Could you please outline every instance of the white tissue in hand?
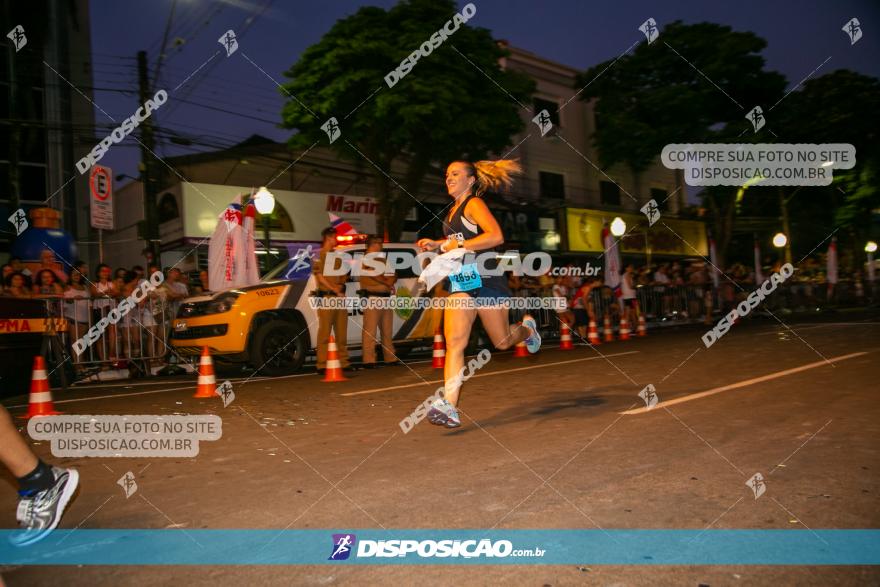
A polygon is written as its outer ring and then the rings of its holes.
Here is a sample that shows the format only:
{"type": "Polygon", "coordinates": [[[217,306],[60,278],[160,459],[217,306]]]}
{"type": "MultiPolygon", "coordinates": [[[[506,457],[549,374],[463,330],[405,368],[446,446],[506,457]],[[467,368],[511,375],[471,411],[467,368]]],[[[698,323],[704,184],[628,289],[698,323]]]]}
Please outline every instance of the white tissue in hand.
{"type": "Polygon", "coordinates": [[[417,280],[424,283],[427,289],[434,287],[437,283],[446,278],[451,274],[455,273],[461,270],[462,258],[469,250],[462,248],[457,248],[434,258],[430,264],[422,270],[421,274],[417,280]]]}

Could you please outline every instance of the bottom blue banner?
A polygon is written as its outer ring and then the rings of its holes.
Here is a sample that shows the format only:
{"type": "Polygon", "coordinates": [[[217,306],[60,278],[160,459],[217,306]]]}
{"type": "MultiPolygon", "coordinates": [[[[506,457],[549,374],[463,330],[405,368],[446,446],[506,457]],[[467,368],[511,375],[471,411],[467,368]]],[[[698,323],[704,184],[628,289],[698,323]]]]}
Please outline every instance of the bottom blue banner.
{"type": "Polygon", "coordinates": [[[213,565],[468,564],[715,565],[880,565],[880,530],[435,530],[430,529],[370,530],[200,530],[82,529],[55,531],[41,541],[28,546],[12,545],[22,537],[17,531],[0,530],[0,564],[13,565],[213,565]]]}

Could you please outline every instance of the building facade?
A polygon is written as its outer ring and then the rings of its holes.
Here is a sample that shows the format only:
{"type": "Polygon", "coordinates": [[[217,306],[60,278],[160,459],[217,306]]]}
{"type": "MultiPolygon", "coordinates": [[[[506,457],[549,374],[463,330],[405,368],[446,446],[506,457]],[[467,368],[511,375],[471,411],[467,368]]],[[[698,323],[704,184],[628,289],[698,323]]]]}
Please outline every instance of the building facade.
{"type": "MultiPolygon", "coordinates": [[[[662,226],[648,230],[646,217],[638,210],[653,198],[676,233],[687,233],[699,253],[706,253],[706,239],[700,222],[674,219],[686,203],[681,173],[664,168],[658,161],[638,177],[622,166],[604,170],[598,168],[599,157],[592,140],[596,125],[593,103],[581,100],[575,84],[579,71],[505,44],[509,54],[501,62],[502,67],[520,71],[537,82],[533,101],[520,111],[524,129],[512,139],[508,152],[494,155],[519,158],[525,170],[510,192],[487,196],[487,202],[503,228],[508,246],[525,251],[536,249],[578,254],[603,250],[599,236],[603,223],[617,216],[624,216],[630,228],[622,246],[625,253],[649,252],[655,240],[657,255],[683,256],[695,253],[675,241],[662,226]],[[554,127],[544,134],[533,119],[545,111],[554,127]]],[[[217,218],[229,202],[224,196],[194,197],[193,193],[227,194],[226,186],[244,195],[262,186],[283,192],[289,209],[296,194],[342,196],[369,201],[374,195],[373,170],[366,160],[341,159],[328,146],[317,146],[304,153],[291,153],[286,145],[256,135],[239,144],[223,150],[166,158],[166,162],[191,183],[201,187],[195,192],[172,173],[158,195],[163,250],[174,253],[163,257],[163,262],[179,258],[185,248],[190,248],[212,230],[210,218],[217,218]],[[179,219],[162,212],[176,209],[179,219]]],[[[424,236],[439,236],[443,211],[449,202],[443,180],[443,170],[438,165],[424,181],[405,224],[401,240],[409,241],[424,236]]],[[[116,198],[130,203],[119,217],[118,242],[127,242],[139,237],[137,227],[143,220],[142,191],[137,181],[119,190],[116,198]]],[[[287,238],[301,239],[284,228],[280,218],[272,217],[272,247],[282,245],[287,238]]],[[[335,198],[327,197],[325,211],[307,221],[326,224],[335,198]]],[[[397,161],[388,174],[401,177],[406,168],[397,161]]],[[[185,264],[191,269],[204,254],[185,264]]],[[[118,265],[128,265],[131,261],[119,258],[118,265]]]]}
{"type": "Polygon", "coordinates": [[[3,35],[17,29],[19,42],[4,38],[0,51],[0,193],[0,219],[6,226],[0,233],[0,259],[8,259],[15,233],[6,219],[20,208],[27,212],[32,208],[51,207],[61,212],[61,226],[79,245],[78,256],[92,262],[97,255],[94,232],[90,227],[88,177],[79,174],[75,163],[95,145],[94,112],[91,102],[93,89],[91,59],[89,4],[87,0],[76,2],[1,0],[0,7],[3,35]]]}

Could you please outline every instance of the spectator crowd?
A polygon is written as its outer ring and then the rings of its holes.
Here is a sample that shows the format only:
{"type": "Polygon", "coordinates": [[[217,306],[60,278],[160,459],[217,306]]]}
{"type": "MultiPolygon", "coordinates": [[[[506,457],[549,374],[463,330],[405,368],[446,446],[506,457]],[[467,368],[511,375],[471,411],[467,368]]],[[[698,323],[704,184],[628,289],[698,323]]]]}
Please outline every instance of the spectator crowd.
{"type": "MultiPolygon", "coordinates": [[[[49,249],[42,252],[40,267],[30,270],[16,257],[2,267],[2,281],[0,285],[0,296],[5,297],[45,299],[56,303],[49,303],[49,313],[66,318],[71,340],[78,339],[159,269],[155,264],[148,266],[146,272],[143,266],[113,269],[105,264],[98,264],[92,272],[86,263],[77,261],[64,271],[49,249]]],[[[163,272],[163,282],[120,321],[108,327],[96,344],[79,359],[83,362],[99,363],[107,370],[128,359],[139,358],[145,360],[150,368],[161,365],[168,348],[167,341],[171,323],[183,298],[208,292],[208,271],[202,271],[193,277],[173,267],[163,272]]]]}

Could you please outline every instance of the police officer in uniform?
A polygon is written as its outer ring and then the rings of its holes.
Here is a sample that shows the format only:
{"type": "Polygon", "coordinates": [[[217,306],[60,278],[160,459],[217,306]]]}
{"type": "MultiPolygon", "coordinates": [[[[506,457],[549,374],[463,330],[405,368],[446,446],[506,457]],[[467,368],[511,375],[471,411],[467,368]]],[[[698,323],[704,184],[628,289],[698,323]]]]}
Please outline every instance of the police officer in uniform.
{"type": "MultiPolygon", "coordinates": [[[[349,369],[349,360],[347,346],[347,328],[348,314],[346,308],[318,308],[317,312],[318,320],[317,348],[317,368],[320,373],[325,369],[328,351],[329,339],[332,330],[335,337],[340,363],[343,369],[349,369]]],[[[326,266],[326,255],[337,247],[336,229],[331,226],[322,231],[322,247],[317,259],[313,261],[313,272],[317,285],[314,295],[327,299],[338,298],[345,298],[345,284],[347,280],[347,272],[335,271],[341,275],[325,275],[335,268],[326,266]]],[[[337,261],[335,269],[339,269],[340,260],[337,261]]]]}
{"type": "MultiPolygon", "coordinates": [[[[364,367],[368,369],[376,366],[376,345],[377,341],[376,330],[378,325],[380,334],[384,360],[386,365],[398,363],[393,344],[393,310],[389,308],[372,308],[368,306],[364,309],[362,341],[364,367]]],[[[394,294],[394,286],[397,278],[393,271],[387,271],[382,275],[372,275],[377,272],[374,268],[385,264],[379,262],[384,259],[382,237],[373,235],[366,240],[366,255],[375,259],[377,263],[370,263],[373,267],[366,267],[360,277],[360,292],[368,301],[380,302],[394,294]]]]}

